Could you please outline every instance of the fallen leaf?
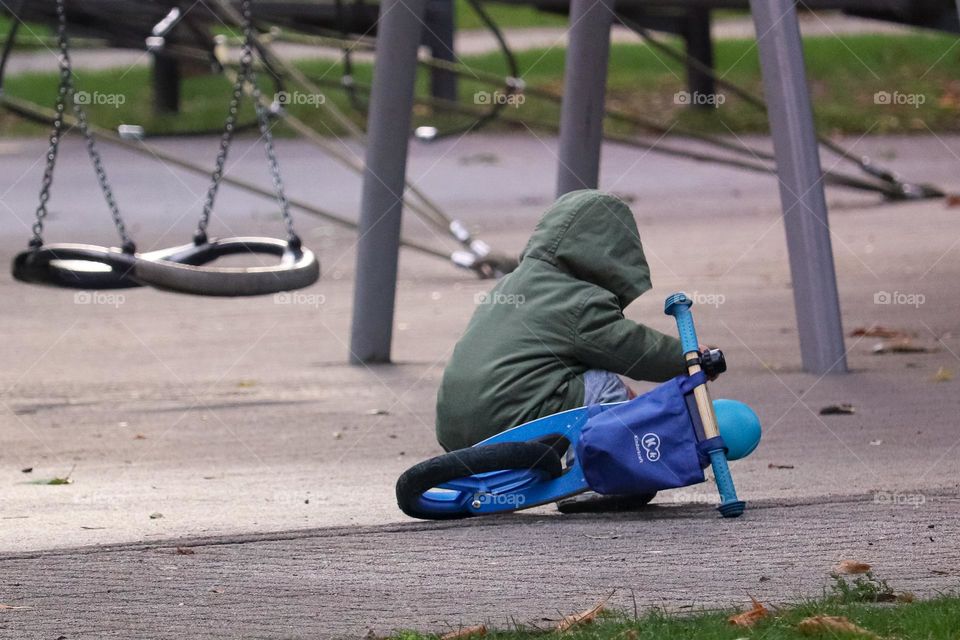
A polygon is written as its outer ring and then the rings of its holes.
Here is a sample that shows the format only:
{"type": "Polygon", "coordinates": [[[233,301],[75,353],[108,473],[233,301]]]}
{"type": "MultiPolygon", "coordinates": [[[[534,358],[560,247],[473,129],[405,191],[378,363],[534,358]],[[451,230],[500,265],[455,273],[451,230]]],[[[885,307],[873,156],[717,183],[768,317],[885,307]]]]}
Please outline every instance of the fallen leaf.
{"type": "Polygon", "coordinates": [[[583,612],[577,614],[565,616],[556,627],[557,632],[563,632],[580,625],[592,623],[599,614],[605,610],[606,599],[592,608],[583,612]]]}
{"type": "Polygon", "coordinates": [[[946,197],[946,205],[948,208],[960,206],[960,195],[952,194],[946,197]]]}
{"type": "Polygon", "coordinates": [[[70,485],[73,481],[68,477],[57,477],[53,478],[47,479],[42,479],[30,482],[30,484],[43,485],[51,485],[55,486],[62,485],[70,485]]]}
{"type": "Polygon", "coordinates": [[[458,640],[466,638],[479,637],[485,636],[487,632],[487,629],[485,625],[481,624],[476,626],[464,627],[441,636],[441,640],[458,640]]]}
{"type": "Polygon", "coordinates": [[[210,591],[209,592],[217,594],[223,593],[223,590],[218,588],[212,588],[208,590],[210,591]]]}
{"type": "Polygon", "coordinates": [[[196,551],[191,548],[187,547],[176,547],[176,555],[195,555],[196,551]]]}
{"type": "Polygon", "coordinates": [[[842,560],[835,569],[836,572],[842,574],[863,574],[871,570],[871,565],[869,564],[853,560],[842,560]]]}
{"type": "Polygon", "coordinates": [[[905,338],[909,337],[908,333],[901,330],[884,327],[880,325],[872,325],[869,327],[859,327],[850,332],[850,337],[872,337],[888,339],[905,338]]]}
{"type": "Polygon", "coordinates": [[[241,380],[237,382],[237,387],[242,388],[249,388],[253,387],[257,385],[257,380],[241,380]]]}
{"type": "Polygon", "coordinates": [[[841,632],[859,635],[871,638],[880,638],[876,634],[855,624],[846,618],[839,616],[829,616],[819,615],[804,619],[797,624],[797,630],[804,635],[814,635],[829,634],[833,635],[837,632],[841,632]]]}
{"type": "Polygon", "coordinates": [[[734,626],[746,628],[754,626],[759,620],[769,615],[769,610],[760,602],[751,596],[752,604],[752,609],[729,617],[728,622],[734,626]]]}
{"type": "Polygon", "coordinates": [[[784,464],[768,463],[768,469],[794,469],[796,466],[788,464],[784,464]]]}
{"type": "Polygon", "coordinates": [[[954,375],[952,371],[944,367],[939,367],[936,373],[933,375],[932,380],[935,382],[945,382],[950,381],[954,379],[954,375]]]}
{"type": "Polygon", "coordinates": [[[0,603],[0,610],[31,610],[34,608],[30,606],[17,606],[0,603]]]}
{"type": "Polygon", "coordinates": [[[144,435],[142,434],[138,434],[134,436],[135,441],[136,440],[144,440],[148,438],[144,435]]]}
{"type": "Polygon", "coordinates": [[[27,467],[22,469],[21,468],[21,472],[27,474],[31,473],[33,471],[33,467],[27,467]]]}
{"type": "Polygon", "coordinates": [[[855,413],[855,407],[849,403],[843,403],[839,404],[826,406],[820,409],[819,414],[822,415],[850,415],[855,413]]]}

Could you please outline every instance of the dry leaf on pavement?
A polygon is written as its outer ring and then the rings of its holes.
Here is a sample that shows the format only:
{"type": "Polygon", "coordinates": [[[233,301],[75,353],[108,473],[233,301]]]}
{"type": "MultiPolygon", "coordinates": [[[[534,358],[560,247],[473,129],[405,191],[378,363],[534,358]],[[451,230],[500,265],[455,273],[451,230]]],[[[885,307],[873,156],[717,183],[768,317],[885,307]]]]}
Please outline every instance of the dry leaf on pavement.
{"type": "Polygon", "coordinates": [[[450,632],[441,636],[441,640],[459,640],[467,638],[480,637],[485,636],[488,630],[484,624],[467,627],[463,627],[455,631],[450,632]]]}
{"type": "Polygon", "coordinates": [[[0,603],[0,610],[31,610],[34,608],[30,606],[19,606],[11,605],[0,603]]]}
{"type": "Polygon", "coordinates": [[[874,337],[887,339],[908,338],[909,334],[901,330],[889,328],[879,325],[872,325],[869,327],[859,327],[853,330],[849,335],[852,337],[874,337]]]}
{"type": "Polygon", "coordinates": [[[819,414],[822,415],[851,415],[855,413],[855,407],[849,403],[840,403],[842,404],[829,405],[820,409],[819,414]]]}
{"type": "Polygon", "coordinates": [[[871,570],[871,566],[872,565],[853,560],[843,560],[836,566],[836,572],[842,574],[863,574],[871,570]]]}
{"type": "Polygon", "coordinates": [[[828,634],[833,635],[838,632],[854,634],[870,638],[879,639],[878,635],[857,625],[844,617],[838,616],[829,616],[819,615],[804,619],[797,624],[797,628],[799,632],[805,635],[813,635],[828,634]]]}
{"type": "Polygon", "coordinates": [[[576,614],[564,617],[555,629],[560,632],[566,631],[573,627],[583,624],[587,624],[593,622],[597,615],[605,610],[605,605],[606,599],[589,610],[576,614]]]}
{"type": "Polygon", "coordinates": [[[947,382],[953,380],[954,376],[953,372],[951,370],[944,367],[939,367],[937,371],[931,379],[935,382],[947,382]]]}
{"type": "Polygon", "coordinates": [[[739,627],[751,627],[756,624],[759,620],[769,615],[769,610],[761,603],[751,596],[752,604],[752,609],[729,617],[728,621],[731,625],[739,627]]]}

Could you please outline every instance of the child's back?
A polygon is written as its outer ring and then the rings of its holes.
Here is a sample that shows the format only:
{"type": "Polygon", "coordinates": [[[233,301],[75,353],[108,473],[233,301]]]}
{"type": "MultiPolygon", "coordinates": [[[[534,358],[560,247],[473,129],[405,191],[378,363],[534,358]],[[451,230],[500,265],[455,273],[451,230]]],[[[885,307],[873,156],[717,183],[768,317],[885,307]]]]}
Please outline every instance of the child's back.
{"type": "Polygon", "coordinates": [[[678,340],[623,318],[622,309],[651,287],[649,271],[633,215],[620,199],[593,191],[577,191],[564,196],[543,216],[526,248],[518,269],[501,280],[478,306],[445,371],[437,402],[437,437],[446,450],[468,447],[497,433],[530,420],[585,404],[584,373],[595,368],[641,380],[661,381],[685,372],[678,340]]]}

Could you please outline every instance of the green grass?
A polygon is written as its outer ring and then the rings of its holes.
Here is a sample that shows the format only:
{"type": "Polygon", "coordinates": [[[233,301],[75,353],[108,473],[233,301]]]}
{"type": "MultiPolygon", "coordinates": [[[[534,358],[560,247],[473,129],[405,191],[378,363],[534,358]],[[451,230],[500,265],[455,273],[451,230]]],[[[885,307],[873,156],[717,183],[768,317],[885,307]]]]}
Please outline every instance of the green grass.
{"type": "MultiPolygon", "coordinates": [[[[804,44],[818,128],[821,132],[866,133],[960,131],[960,49],[950,35],[885,36],[865,35],[842,38],[810,38],[804,44]],[[923,95],[925,102],[919,106],[874,104],[875,92],[923,95]]],[[[608,105],[668,124],[675,122],[696,130],[723,134],[767,131],[766,116],[730,94],[718,109],[693,110],[674,103],[674,95],[686,86],[682,68],[644,45],[613,45],[609,73],[608,105]]],[[[92,120],[110,128],[122,123],[143,124],[149,131],[163,133],[220,127],[230,89],[225,79],[203,75],[186,78],[183,89],[184,113],[179,116],[155,116],[152,112],[148,69],[78,73],[78,90],[123,95],[127,101],[119,108],[102,105],[89,108],[92,120]]],[[[756,50],[753,41],[721,41],[716,44],[717,70],[727,79],[759,93],[762,87],[756,50]]],[[[558,48],[546,51],[525,51],[517,54],[527,84],[561,90],[564,51],[558,48]]],[[[55,94],[55,73],[12,76],[6,84],[9,94],[49,105],[55,94]]],[[[557,105],[528,95],[526,103],[511,112],[524,118],[558,120],[557,105]]],[[[293,106],[290,110],[324,133],[341,133],[320,107],[293,106]]],[[[315,61],[298,65],[308,74],[336,83],[341,70],[338,63],[315,61]]],[[[0,116],[0,134],[38,134],[44,130],[4,114],[0,116]]],[[[506,72],[501,55],[491,54],[465,60],[472,67],[499,74],[506,72]]],[[[415,113],[416,124],[470,122],[470,117],[434,114],[419,106],[415,113]]],[[[469,78],[461,82],[461,99],[472,106],[474,93],[491,87],[469,78]]],[[[327,89],[327,99],[349,110],[348,99],[337,86],[327,89]]],[[[354,74],[360,82],[369,82],[371,68],[357,64],[354,74]]],[[[426,95],[428,74],[423,70],[418,77],[418,94],[426,95]]],[[[610,122],[611,129],[623,132],[626,126],[610,122]]],[[[243,117],[253,115],[248,106],[243,117]]],[[[353,111],[358,123],[363,117],[353,111]]]]}
{"type": "MultiPolygon", "coordinates": [[[[16,49],[30,49],[43,48],[48,44],[46,39],[53,35],[52,31],[44,25],[33,23],[26,23],[20,27],[16,42],[16,49]]],[[[0,13],[0,43],[5,42],[12,23],[12,18],[8,15],[0,13]]]]}
{"type": "MultiPolygon", "coordinates": [[[[568,21],[565,15],[541,12],[530,6],[485,2],[483,6],[501,29],[511,28],[565,26],[568,21]]],[[[485,27],[466,0],[455,0],[455,19],[458,29],[481,29],[485,27]]]]}
{"type": "MultiPolygon", "coordinates": [[[[892,605],[835,602],[829,599],[771,611],[771,616],[761,620],[752,628],[735,627],[727,621],[732,612],[712,612],[687,615],[669,615],[662,612],[650,612],[637,617],[620,613],[602,615],[595,621],[561,633],[532,627],[488,632],[486,637],[498,640],[518,640],[560,638],[567,640],[734,640],[743,638],[753,640],[808,640],[819,637],[828,640],[865,640],[868,636],[850,633],[826,632],[822,634],[804,635],[796,628],[800,621],[815,615],[842,616],[879,637],[901,640],[956,640],[960,622],[960,597],[944,596],[927,601],[892,605]]],[[[405,632],[393,636],[398,640],[425,640],[436,636],[405,632]]]]}

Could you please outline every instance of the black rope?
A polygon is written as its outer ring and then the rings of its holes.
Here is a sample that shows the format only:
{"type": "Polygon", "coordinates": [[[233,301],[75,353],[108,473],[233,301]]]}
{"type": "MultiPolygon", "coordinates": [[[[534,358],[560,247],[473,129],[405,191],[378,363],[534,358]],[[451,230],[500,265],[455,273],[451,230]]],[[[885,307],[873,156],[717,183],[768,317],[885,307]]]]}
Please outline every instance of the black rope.
{"type": "Polygon", "coordinates": [[[508,69],[508,75],[504,84],[504,96],[500,98],[491,98],[491,105],[488,111],[471,123],[458,127],[439,131],[432,136],[432,140],[461,135],[470,132],[477,131],[499,118],[504,110],[509,104],[512,97],[521,93],[524,85],[520,77],[519,65],[515,55],[499,26],[482,5],[481,0],[467,0],[468,4],[483,24],[491,33],[497,42],[508,69]]]}
{"type": "MultiPolygon", "coordinates": [[[[899,179],[894,172],[874,164],[869,157],[857,155],[832,140],[816,131],[816,138],[819,144],[838,156],[856,165],[863,172],[888,184],[893,189],[884,191],[887,196],[894,199],[904,199],[944,197],[945,193],[939,189],[930,185],[906,182],[899,179]]],[[[676,61],[693,67],[707,75],[719,86],[729,91],[751,106],[765,113],[767,112],[767,105],[761,97],[738,85],[717,75],[714,69],[686,52],[677,50],[655,39],[648,29],[618,13],[616,17],[619,22],[642,38],[650,46],[676,61]]]]}

